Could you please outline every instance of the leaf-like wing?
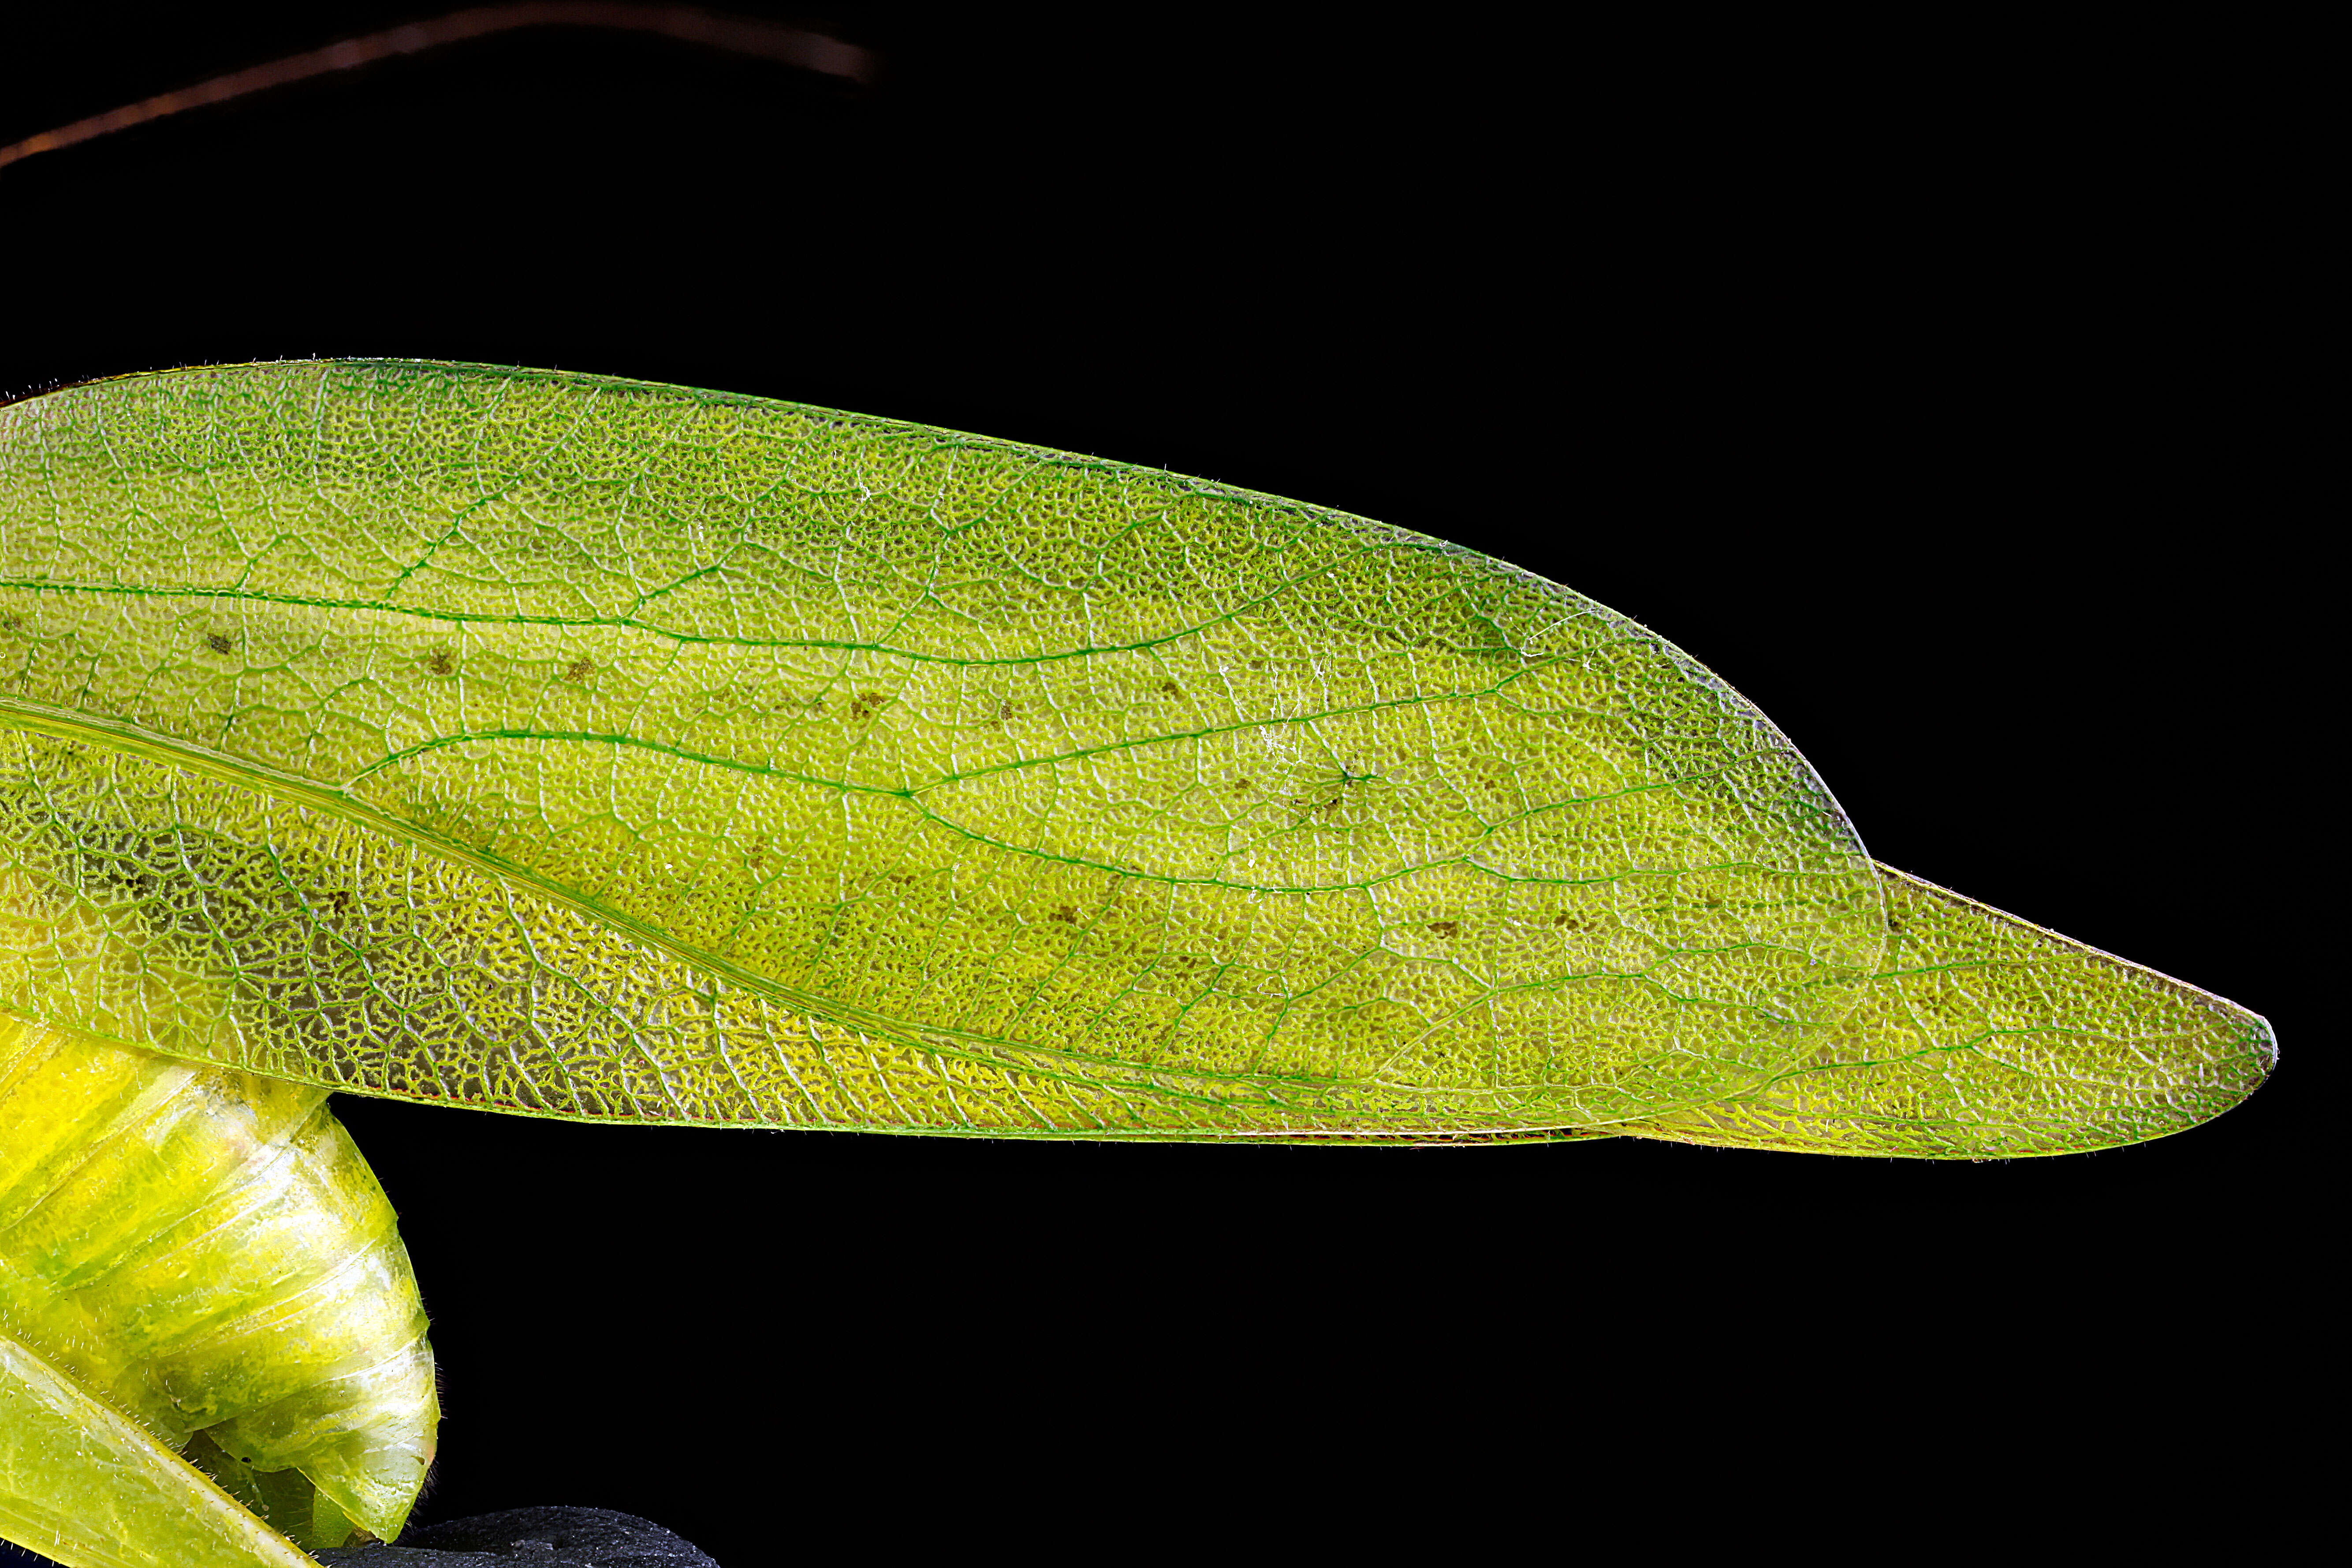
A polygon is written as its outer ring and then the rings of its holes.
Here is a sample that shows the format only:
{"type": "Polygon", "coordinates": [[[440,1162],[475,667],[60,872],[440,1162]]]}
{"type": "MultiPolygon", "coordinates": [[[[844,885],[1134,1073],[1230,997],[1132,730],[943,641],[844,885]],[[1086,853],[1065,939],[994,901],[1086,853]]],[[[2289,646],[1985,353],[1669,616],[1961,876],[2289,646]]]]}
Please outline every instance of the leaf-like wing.
{"type": "Polygon", "coordinates": [[[1772,1081],[1850,1010],[1886,940],[1877,876],[1825,788],[1760,713],[1667,642],[1587,599],[1473,552],[1362,520],[1142,468],[759,399],[548,373],[368,362],[196,369],[67,388],[0,413],[0,863],[9,942],[0,1008],[187,1056],[343,1088],[566,1115],[1106,1136],[1503,1136],[1602,1128],[1718,1100],[1772,1081]]]}

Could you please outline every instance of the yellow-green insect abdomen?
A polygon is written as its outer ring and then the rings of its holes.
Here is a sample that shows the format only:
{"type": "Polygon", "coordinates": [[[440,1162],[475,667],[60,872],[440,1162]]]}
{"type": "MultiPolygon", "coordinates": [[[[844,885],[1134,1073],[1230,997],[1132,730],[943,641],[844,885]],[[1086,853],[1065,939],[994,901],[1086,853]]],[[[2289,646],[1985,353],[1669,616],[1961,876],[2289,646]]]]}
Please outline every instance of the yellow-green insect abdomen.
{"type": "Polygon", "coordinates": [[[0,1016],[0,1331],[196,1462],[247,1505],[305,1544],[341,1544],[356,1524],[384,1539],[396,1536],[431,1462],[438,1406],[424,1311],[389,1202],[317,1088],[190,1064],[0,1016]]]}

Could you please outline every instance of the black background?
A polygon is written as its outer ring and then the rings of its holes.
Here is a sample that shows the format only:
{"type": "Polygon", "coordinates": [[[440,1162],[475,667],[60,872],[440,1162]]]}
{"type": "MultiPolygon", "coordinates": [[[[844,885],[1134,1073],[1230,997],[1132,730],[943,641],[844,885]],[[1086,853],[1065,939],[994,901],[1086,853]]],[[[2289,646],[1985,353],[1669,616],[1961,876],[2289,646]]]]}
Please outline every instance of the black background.
{"type": "MultiPolygon", "coordinates": [[[[870,90],[666,40],[546,30],[461,46],[181,116],[0,170],[0,397],[151,366],[369,353],[556,366],[780,396],[1097,453],[1332,505],[1494,552],[1640,618],[1728,678],[1803,747],[1882,859],[2256,1007],[2279,1025],[2286,1062],[2248,1105],[2186,1136],[2094,1156],[1978,1165],[1809,1158],[1632,1142],[1478,1152],[1162,1148],[605,1129],[348,1100],[343,1112],[402,1212],[444,1364],[446,1425],[425,1521],[534,1502],[594,1503],[655,1517],[740,1568],[845,1530],[899,1551],[1460,1540],[1517,1510],[1608,1515],[1615,1466],[1705,1474],[1692,1506],[1835,1471],[1979,1489],[1938,1531],[1995,1532],[2021,1498],[2077,1498],[2099,1458],[2109,1544],[2175,1485],[2218,1486],[2260,1435],[2262,1390],[2292,1374],[2301,1252],[2322,1223],[2314,1184],[2331,881],[2315,515],[2285,481],[2308,421],[2275,393],[2282,240],[2258,169],[2293,106],[2245,107],[2268,59],[2244,40],[1920,19],[1901,33],[1674,16],[1530,27],[1517,9],[1276,23],[1253,11],[1139,8],[1086,21],[1006,9],[842,5],[816,20],[887,58],[870,90]]],[[[25,28],[0,72],[0,141],[431,10],[323,3],[289,16],[89,3],[25,28]]]]}

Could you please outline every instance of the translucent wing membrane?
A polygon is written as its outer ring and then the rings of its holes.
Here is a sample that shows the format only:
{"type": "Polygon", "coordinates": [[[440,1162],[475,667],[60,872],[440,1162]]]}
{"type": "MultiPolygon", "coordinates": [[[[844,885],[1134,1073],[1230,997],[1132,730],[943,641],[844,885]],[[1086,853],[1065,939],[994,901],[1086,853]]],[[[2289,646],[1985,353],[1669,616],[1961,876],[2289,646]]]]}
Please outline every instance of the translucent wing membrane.
{"type": "Polygon", "coordinates": [[[1076,1137],[1429,1139],[1638,1135],[1928,1155],[2053,1152],[2152,1136],[2221,1109],[2259,1079],[2272,1047],[2251,1015],[1873,866],[1826,789],[1761,714],[1666,642],[1586,599],[1480,556],[1376,523],[1145,469],[769,401],[557,374],[371,363],[223,367],[100,383],[0,410],[0,907],[18,928],[0,963],[0,1008],[185,1057],[336,1088],[561,1116],[1076,1137]]]}
{"type": "Polygon", "coordinates": [[[1633,1136],[1811,1151],[1964,1158],[2060,1152],[2153,1138],[2221,1111],[2258,1084],[2276,1047],[2252,1014],[1872,863],[1826,788],[1762,714],[1667,642],[1589,600],[1479,555],[1363,520],[1145,469],[782,403],[583,376],[425,363],[346,362],[196,369],[79,386],[0,409],[0,1532],[79,1564],[301,1563],[296,1546],[397,1533],[430,1461],[437,1406],[418,1294],[382,1192],[323,1105],[328,1089],[569,1118],[1036,1137],[1477,1142],[1633,1136]]]}

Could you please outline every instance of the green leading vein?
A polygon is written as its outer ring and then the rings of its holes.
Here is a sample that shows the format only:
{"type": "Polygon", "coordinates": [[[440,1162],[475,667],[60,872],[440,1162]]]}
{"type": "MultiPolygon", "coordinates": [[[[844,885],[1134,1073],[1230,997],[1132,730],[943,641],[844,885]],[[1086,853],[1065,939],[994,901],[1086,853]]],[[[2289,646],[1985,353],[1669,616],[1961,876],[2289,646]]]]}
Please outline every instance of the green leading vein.
{"type": "Polygon", "coordinates": [[[1156,471],[772,401],[554,373],[363,361],[205,368],[94,383],[0,409],[0,1008],[56,1026],[329,1087],[563,1116],[1050,1137],[1497,1139],[1614,1134],[1916,1154],[2047,1152],[2155,1135],[2212,1114],[2252,1088],[2273,1053],[2266,1025],[2241,1009],[1873,865],[1826,787],[1769,720],[1669,643],[1584,597],[1475,553],[1343,514],[1156,471]]]}

